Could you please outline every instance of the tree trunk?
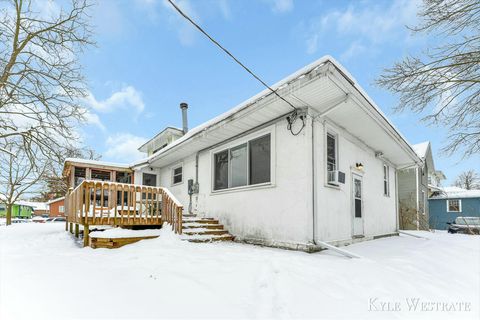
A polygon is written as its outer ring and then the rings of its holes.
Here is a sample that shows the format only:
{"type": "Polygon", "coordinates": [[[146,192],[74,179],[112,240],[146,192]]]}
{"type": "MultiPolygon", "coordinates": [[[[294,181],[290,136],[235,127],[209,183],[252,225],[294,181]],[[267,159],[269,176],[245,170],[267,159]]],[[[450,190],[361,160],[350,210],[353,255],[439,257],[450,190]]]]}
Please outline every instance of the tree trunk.
{"type": "Polygon", "coordinates": [[[7,204],[6,217],[6,226],[11,225],[12,215],[12,204],[7,204]]]}

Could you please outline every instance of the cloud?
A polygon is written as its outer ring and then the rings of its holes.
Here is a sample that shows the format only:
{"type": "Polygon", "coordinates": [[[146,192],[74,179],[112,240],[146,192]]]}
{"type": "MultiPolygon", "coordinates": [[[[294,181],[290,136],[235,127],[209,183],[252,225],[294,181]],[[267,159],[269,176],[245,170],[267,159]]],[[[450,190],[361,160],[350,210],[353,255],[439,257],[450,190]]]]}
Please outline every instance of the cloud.
{"type": "Polygon", "coordinates": [[[284,13],[292,11],[294,7],[293,0],[268,0],[272,7],[272,11],[276,13],[284,13]]]}
{"type": "Polygon", "coordinates": [[[354,41],[349,47],[346,51],[344,51],[340,58],[345,61],[355,57],[367,51],[367,48],[358,41],[354,41]]]}
{"type": "Polygon", "coordinates": [[[89,110],[86,110],[84,114],[87,124],[94,125],[101,129],[102,131],[106,131],[106,128],[102,122],[97,114],[93,113],[89,110]]]}
{"type": "Polygon", "coordinates": [[[108,137],[105,142],[107,149],[104,154],[107,159],[111,161],[126,163],[131,162],[145,157],[146,155],[137,150],[140,146],[149,139],[142,137],[133,135],[129,133],[118,133],[108,137]]]}
{"type": "Polygon", "coordinates": [[[360,7],[352,4],[343,10],[334,10],[330,11],[325,14],[310,21],[307,27],[306,47],[308,53],[313,54],[318,50],[318,44],[321,38],[331,34],[336,34],[341,37],[342,41],[347,42],[352,39],[348,48],[344,53],[345,56],[352,56],[355,52],[364,51],[370,47],[381,43],[392,42],[407,41],[406,33],[408,32],[404,26],[414,24],[416,20],[416,15],[420,0],[397,0],[390,2],[382,2],[382,4],[387,3],[389,6],[379,5],[375,2],[369,2],[365,3],[360,7]]]}
{"type": "Polygon", "coordinates": [[[145,105],[143,101],[141,93],[132,86],[127,86],[118,91],[113,93],[110,97],[106,99],[101,101],[97,100],[93,94],[90,91],[84,101],[87,105],[92,109],[99,112],[106,113],[112,112],[121,109],[134,109],[138,114],[144,111],[145,105]]]}

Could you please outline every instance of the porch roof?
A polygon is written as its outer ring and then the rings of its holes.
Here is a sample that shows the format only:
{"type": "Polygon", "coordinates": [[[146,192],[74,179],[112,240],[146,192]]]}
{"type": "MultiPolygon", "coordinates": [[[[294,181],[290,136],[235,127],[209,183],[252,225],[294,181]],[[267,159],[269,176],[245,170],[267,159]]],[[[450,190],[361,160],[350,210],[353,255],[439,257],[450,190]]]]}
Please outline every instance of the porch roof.
{"type": "MultiPolygon", "coordinates": [[[[330,56],[325,56],[272,86],[279,94],[298,108],[311,107],[317,116],[326,117],[352,134],[374,150],[382,153],[384,157],[397,166],[406,166],[422,162],[406,140],[344,68],[330,56]]],[[[267,89],[225,113],[191,130],[187,134],[150,156],[132,164],[132,167],[155,166],[164,166],[195,153],[213,146],[272,120],[288,115],[293,110],[290,106],[267,89]]]]}

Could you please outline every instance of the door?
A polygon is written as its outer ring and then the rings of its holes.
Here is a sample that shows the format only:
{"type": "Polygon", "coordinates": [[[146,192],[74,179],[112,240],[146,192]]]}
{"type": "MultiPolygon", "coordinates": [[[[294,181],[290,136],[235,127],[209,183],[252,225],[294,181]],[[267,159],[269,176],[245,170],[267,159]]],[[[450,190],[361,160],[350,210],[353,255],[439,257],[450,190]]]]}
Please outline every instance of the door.
{"type": "Polygon", "coordinates": [[[356,174],[352,174],[352,196],[353,218],[353,236],[364,236],[363,211],[363,200],[362,196],[363,188],[362,177],[356,174]]]}

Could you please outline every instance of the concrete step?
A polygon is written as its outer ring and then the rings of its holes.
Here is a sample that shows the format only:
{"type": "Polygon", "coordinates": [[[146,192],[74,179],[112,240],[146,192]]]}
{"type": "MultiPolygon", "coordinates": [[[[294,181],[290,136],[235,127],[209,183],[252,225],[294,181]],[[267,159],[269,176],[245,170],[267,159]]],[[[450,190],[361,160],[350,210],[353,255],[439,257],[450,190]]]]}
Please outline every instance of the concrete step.
{"type": "Polygon", "coordinates": [[[223,225],[217,224],[209,224],[191,223],[185,223],[187,224],[183,224],[182,227],[183,230],[199,228],[212,229],[223,229],[224,227],[223,225]]]}
{"type": "Polygon", "coordinates": [[[190,237],[184,237],[182,240],[191,242],[196,243],[204,243],[222,241],[233,241],[235,237],[229,234],[225,234],[227,235],[215,236],[208,237],[208,236],[198,237],[194,237],[188,238],[190,237]]]}
{"type": "Polygon", "coordinates": [[[191,218],[185,219],[185,217],[182,221],[182,224],[188,223],[192,223],[209,224],[219,224],[219,221],[217,220],[206,218],[191,218]]]}
{"type": "Polygon", "coordinates": [[[183,234],[186,235],[224,235],[228,234],[228,231],[222,229],[218,230],[207,229],[201,228],[197,228],[193,229],[187,229],[183,231],[183,234]]]}

